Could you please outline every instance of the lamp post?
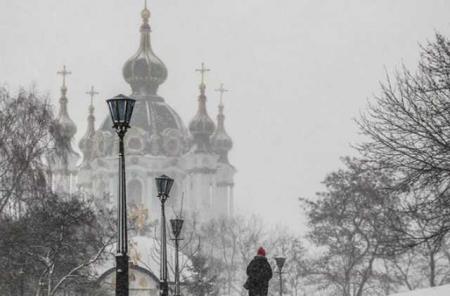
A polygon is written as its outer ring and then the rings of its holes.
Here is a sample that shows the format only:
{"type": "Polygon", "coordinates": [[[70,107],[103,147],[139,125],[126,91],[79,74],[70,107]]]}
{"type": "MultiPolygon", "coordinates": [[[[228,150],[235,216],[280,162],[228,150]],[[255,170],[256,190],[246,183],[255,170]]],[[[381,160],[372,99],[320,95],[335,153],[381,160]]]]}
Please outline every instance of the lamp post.
{"type": "Polygon", "coordinates": [[[21,267],[19,271],[20,283],[20,296],[24,296],[24,279],[25,273],[23,269],[23,267],[21,267]]]}
{"type": "Polygon", "coordinates": [[[40,279],[38,283],[38,291],[37,295],[39,296],[43,296],[45,295],[44,290],[44,285],[45,285],[42,279],[40,279]]]}
{"type": "Polygon", "coordinates": [[[120,94],[111,99],[107,100],[107,103],[111,114],[111,118],[113,123],[113,127],[116,131],[119,138],[119,171],[118,194],[118,236],[116,252],[116,285],[115,296],[129,296],[128,281],[128,253],[127,224],[126,201],[126,189],[125,166],[124,143],[124,137],[128,129],[132,114],[135,102],[135,100],[120,94]]]}
{"type": "Polygon", "coordinates": [[[183,239],[180,238],[181,231],[183,224],[184,220],[180,218],[175,218],[177,219],[171,219],[170,221],[174,238],[175,244],[175,296],[179,296],[181,295],[180,290],[180,282],[179,261],[179,241],[183,239]]]}
{"type": "Polygon", "coordinates": [[[166,200],[169,198],[169,194],[174,182],[175,181],[166,175],[162,175],[162,176],[155,178],[157,187],[158,197],[161,203],[161,243],[160,266],[160,296],[168,296],[167,263],[167,253],[166,230],[165,205],[166,200]]]}
{"type": "Polygon", "coordinates": [[[278,268],[278,269],[277,273],[279,274],[279,278],[280,286],[279,292],[280,296],[282,296],[282,291],[283,287],[282,280],[282,269],[286,260],[286,258],[284,257],[275,257],[276,264],[278,268]]]}

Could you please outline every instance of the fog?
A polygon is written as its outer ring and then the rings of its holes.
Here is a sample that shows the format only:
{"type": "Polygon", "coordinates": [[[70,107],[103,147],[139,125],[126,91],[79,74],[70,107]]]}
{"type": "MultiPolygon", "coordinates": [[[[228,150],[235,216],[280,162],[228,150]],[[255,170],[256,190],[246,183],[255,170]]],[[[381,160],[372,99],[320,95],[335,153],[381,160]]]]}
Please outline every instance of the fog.
{"type": "MultiPolygon", "coordinates": [[[[417,62],[420,44],[433,37],[435,31],[450,34],[450,1],[395,1],[383,0],[375,1],[235,0],[183,0],[162,1],[150,0],[148,6],[151,12],[152,42],[155,53],[164,61],[169,71],[168,79],[158,92],[181,115],[186,125],[194,115],[197,105],[199,77],[195,70],[203,61],[211,69],[206,78],[209,115],[216,118],[219,95],[214,91],[222,81],[230,91],[224,97],[227,131],[235,143],[229,160],[238,170],[235,180],[236,207],[240,212],[260,214],[270,223],[282,223],[297,231],[305,229],[297,197],[312,197],[322,189],[321,181],[327,173],[339,167],[341,156],[355,154],[350,145],[361,140],[354,120],[372,95],[377,93],[380,80],[384,79],[386,71],[392,72],[403,64],[413,69],[417,62]]],[[[64,63],[73,73],[68,78],[69,113],[78,126],[77,140],[85,131],[89,97],[85,93],[93,84],[101,94],[95,101],[97,124],[108,114],[104,100],[120,93],[131,93],[121,74],[122,64],[137,50],[139,39],[140,12],[144,1],[104,0],[40,0],[16,1],[0,0],[0,81],[15,90],[19,85],[29,86],[34,82],[43,93],[48,92],[56,104],[59,95],[60,79],[56,73],[64,63]]]]}

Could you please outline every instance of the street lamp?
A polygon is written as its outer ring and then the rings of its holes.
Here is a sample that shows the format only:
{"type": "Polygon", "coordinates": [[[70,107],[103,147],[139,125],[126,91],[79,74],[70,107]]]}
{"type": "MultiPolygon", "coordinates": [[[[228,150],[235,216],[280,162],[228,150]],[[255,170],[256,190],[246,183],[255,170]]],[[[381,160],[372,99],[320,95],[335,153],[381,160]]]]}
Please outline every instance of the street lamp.
{"type": "Polygon", "coordinates": [[[162,175],[162,176],[155,178],[158,193],[158,197],[161,202],[161,244],[160,267],[160,296],[168,296],[167,265],[167,253],[166,230],[165,205],[165,203],[169,196],[169,194],[174,182],[175,181],[166,175],[162,175]]]}
{"type": "Polygon", "coordinates": [[[276,264],[278,268],[278,270],[277,272],[279,275],[280,288],[279,292],[280,296],[282,296],[282,287],[283,289],[282,280],[282,269],[286,260],[286,258],[284,257],[275,257],[276,264]]]}
{"type": "Polygon", "coordinates": [[[111,118],[113,123],[113,127],[116,131],[119,137],[119,172],[118,195],[118,238],[116,252],[116,296],[129,296],[128,281],[128,264],[127,225],[126,200],[125,156],[124,153],[124,137],[127,130],[130,126],[130,122],[135,102],[135,100],[121,94],[111,99],[107,100],[107,103],[111,114],[111,118]]]}
{"type": "Polygon", "coordinates": [[[20,296],[24,296],[24,279],[25,273],[23,268],[22,266],[19,270],[20,284],[20,296]]]}
{"type": "Polygon", "coordinates": [[[42,296],[46,295],[45,294],[44,292],[44,288],[45,284],[44,285],[43,279],[40,279],[38,283],[38,291],[37,295],[42,296]]]}
{"type": "Polygon", "coordinates": [[[177,219],[171,219],[170,221],[174,237],[175,245],[175,296],[180,296],[180,281],[179,262],[179,241],[183,239],[180,238],[181,231],[183,224],[184,220],[180,218],[175,218],[177,219]]]}

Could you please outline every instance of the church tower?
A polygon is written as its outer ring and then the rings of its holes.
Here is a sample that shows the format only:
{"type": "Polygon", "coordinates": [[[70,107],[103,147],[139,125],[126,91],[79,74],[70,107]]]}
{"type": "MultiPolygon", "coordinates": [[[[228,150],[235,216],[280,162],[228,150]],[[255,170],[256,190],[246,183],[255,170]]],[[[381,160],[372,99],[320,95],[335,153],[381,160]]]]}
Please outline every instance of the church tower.
{"type": "MultiPolygon", "coordinates": [[[[154,53],[151,45],[150,11],[145,7],[141,13],[140,40],[137,52],[127,60],[123,67],[123,77],[130,86],[131,90],[130,96],[136,100],[130,128],[125,136],[125,149],[127,165],[127,200],[129,208],[149,209],[150,219],[159,219],[159,202],[156,197],[156,191],[154,178],[164,173],[174,178],[176,182],[172,190],[172,195],[168,202],[168,206],[177,207],[183,191],[184,170],[180,165],[180,160],[184,154],[188,152],[190,147],[188,131],[177,113],[158,93],[159,85],[165,82],[168,74],[167,68],[158,56],[154,53]]],[[[112,196],[116,195],[118,139],[112,128],[112,122],[108,115],[93,136],[92,141],[87,145],[81,143],[85,160],[80,167],[80,179],[83,183],[83,189],[96,196],[101,196],[108,192],[112,196]]]]}
{"type": "Polygon", "coordinates": [[[196,114],[189,124],[189,130],[192,137],[192,142],[193,146],[190,152],[185,157],[185,164],[188,174],[186,182],[188,195],[192,197],[191,204],[188,206],[191,212],[197,212],[202,220],[208,219],[214,216],[217,212],[214,208],[213,200],[214,190],[214,175],[216,172],[217,155],[213,153],[210,138],[215,129],[215,124],[208,114],[206,104],[207,99],[206,94],[205,74],[211,70],[206,68],[203,62],[201,68],[195,70],[201,74],[201,80],[199,86],[198,106],[196,114]]]}
{"type": "MultiPolygon", "coordinates": [[[[93,142],[94,144],[95,130],[95,117],[94,113],[95,109],[93,104],[93,100],[95,95],[99,94],[92,85],[91,88],[87,93],[90,97],[90,104],[88,108],[87,126],[86,131],[79,143],[80,150],[83,154],[83,158],[80,167],[84,169],[91,169],[91,162],[94,156],[94,147],[93,142]]],[[[85,188],[91,186],[90,181],[85,179],[86,175],[80,175],[78,179],[78,185],[85,188]]]]}
{"type": "Polygon", "coordinates": [[[218,165],[215,180],[215,184],[216,190],[214,198],[218,208],[223,209],[228,208],[228,215],[233,215],[234,203],[234,198],[233,193],[235,168],[229,163],[228,154],[232,148],[233,144],[231,137],[226,132],[224,123],[225,119],[224,111],[223,98],[224,93],[228,91],[224,87],[222,83],[216,91],[220,93],[219,111],[217,117],[217,127],[214,133],[211,137],[211,143],[213,151],[219,156],[218,161],[218,165]]]}
{"type": "Polygon", "coordinates": [[[56,73],[62,76],[61,96],[59,100],[59,109],[56,126],[53,132],[55,139],[55,149],[50,162],[52,173],[52,191],[59,193],[69,193],[74,191],[76,171],[76,165],[80,157],[78,153],[73,148],[72,143],[77,130],[76,125],[69,116],[67,107],[68,103],[67,93],[66,76],[71,74],[64,65],[62,70],[56,73]]]}
{"type": "MultiPolygon", "coordinates": [[[[137,51],[125,62],[122,71],[125,80],[131,87],[131,95],[136,101],[129,129],[125,137],[125,145],[127,177],[127,206],[140,212],[147,211],[150,220],[158,219],[160,215],[160,204],[156,197],[155,178],[164,173],[176,180],[167,203],[169,216],[173,211],[169,209],[178,210],[183,196],[183,207],[186,213],[199,213],[200,220],[204,221],[218,215],[229,215],[232,211],[230,205],[230,194],[232,186],[232,173],[223,173],[224,169],[233,170],[226,155],[231,148],[231,139],[226,144],[222,139],[225,132],[222,119],[217,128],[207,111],[205,73],[209,71],[204,64],[197,70],[201,75],[201,81],[199,86],[198,107],[197,113],[190,122],[188,130],[179,115],[158,92],[159,87],[167,79],[168,71],[161,59],[154,53],[151,44],[150,11],[145,7],[141,13],[140,39],[137,51]],[[217,174],[225,174],[226,178],[217,174]]],[[[112,196],[116,196],[118,139],[112,128],[112,123],[109,117],[105,118],[96,131],[94,125],[94,110],[91,102],[88,119],[88,128],[79,145],[84,157],[79,167],[78,183],[84,192],[101,197],[107,193],[112,196]]],[[[92,89],[91,96],[97,93],[92,89]]]]}

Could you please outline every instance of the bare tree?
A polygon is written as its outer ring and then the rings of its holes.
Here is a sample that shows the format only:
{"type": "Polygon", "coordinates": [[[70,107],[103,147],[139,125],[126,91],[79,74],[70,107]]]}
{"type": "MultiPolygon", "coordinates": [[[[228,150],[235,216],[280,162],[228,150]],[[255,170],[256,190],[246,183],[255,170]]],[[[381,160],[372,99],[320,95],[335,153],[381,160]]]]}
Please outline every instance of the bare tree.
{"type": "Polygon", "coordinates": [[[232,295],[241,295],[247,293],[243,287],[246,277],[245,271],[248,263],[256,253],[258,247],[265,244],[267,240],[267,233],[263,231],[264,227],[261,219],[255,216],[246,217],[240,216],[222,217],[210,220],[206,223],[196,223],[194,218],[194,223],[187,223],[186,227],[183,231],[187,239],[181,250],[189,257],[197,258],[196,256],[204,257],[211,266],[209,269],[214,275],[221,294],[232,295]]]}
{"type": "Polygon", "coordinates": [[[92,204],[76,198],[71,199],[53,195],[48,195],[45,199],[40,199],[28,204],[26,212],[17,219],[3,216],[0,224],[2,228],[2,235],[0,239],[0,265],[3,271],[0,276],[0,286],[4,292],[10,291],[9,295],[17,295],[19,289],[24,289],[27,295],[33,293],[39,295],[53,296],[63,289],[77,290],[91,283],[97,276],[91,266],[103,258],[105,248],[111,241],[113,231],[109,216],[99,216],[92,208],[92,204]],[[17,269],[22,271],[21,278],[12,283],[5,280],[9,278],[15,278],[17,269]]]}
{"type": "Polygon", "coordinates": [[[449,64],[450,58],[449,43],[442,35],[436,34],[436,40],[423,47],[417,73],[412,73],[404,67],[393,79],[387,76],[387,81],[381,84],[381,92],[370,105],[359,121],[362,132],[372,140],[361,145],[360,150],[366,157],[378,165],[391,170],[396,174],[401,184],[417,184],[424,187],[434,183],[447,189],[450,169],[449,161],[450,147],[450,82],[449,77],[450,69],[449,64]]]}
{"type": "Polygon", "coordinates": [[[325,179],[326,191],[318,193],[318,200],[313,202],[303,199],[306,208],[310,229],[309,238],[321,251],[320,256],[313,261],[314,265],[307,271],[314,283],[320,288],[332,291],[333,295],[352,296],[358,296],[365,295],[366,291],[372,287],[371,283],[375,279],[374,275],[376,263],[383,251],[386,234],[385,222],[388,218],[385,209],[390,207],[391,200],[388,192],[384,189],[389,182],[389,178],[365,165],[365,162],[357,159],[344,158],[345,168],[329,174],[325,179]]]}
{"type": "Polygon", "coordinates": [[[48,154],[52,146],[51,130],[55,130],[55,122],[51,108],[46,97],[41,98],[34,87],[29,92],[22,89],[15,95],[11,94],[4,86],[0,90],[0,204],[0,214],[7,210],[12,214],[19,214],[29,198],[41,198],[47,191],[47,168],[43,162],[44,157],[48,154]]]}
{"type": "MultiPolygon", "coordinates": [[[[284,279],[283,290],[285,294],[289,294],[295,296],[300,296],[302,292],[305,293],[306,287],[306,280],[307,270],[309,266],[309,263],[307,259],[306,249],[304,247],[300,238],[294,235],[282,226],[277,226],[269,232],[269,242],[268,247],[271,252],[271,257],[282,256],[286,258],[286,262],[283,268],[283,277],[284,279]]],[[[278,294],[279,288],[279,278],[275,275],[271,281],[270,287],[272,296],[278,294]]],[[[273,260],[270,260],[272,264],[273,270],[277,270],[273,260]]]]}

